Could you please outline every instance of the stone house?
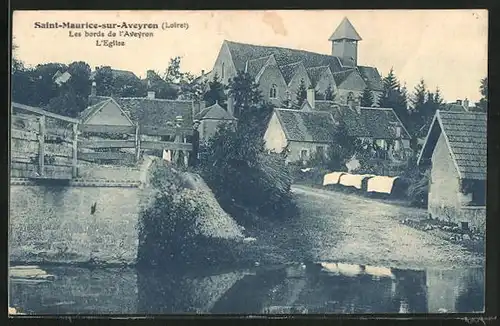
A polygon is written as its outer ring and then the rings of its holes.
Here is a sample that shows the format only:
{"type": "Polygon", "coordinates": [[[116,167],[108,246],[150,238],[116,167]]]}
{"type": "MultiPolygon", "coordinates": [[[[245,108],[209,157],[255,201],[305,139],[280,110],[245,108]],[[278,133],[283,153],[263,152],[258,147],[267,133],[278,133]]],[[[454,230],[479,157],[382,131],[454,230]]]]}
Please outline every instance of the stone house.
{"type": "Polygon", "coordinates": [[[265,145],[270,152],[282,153],[285,149],[287,152],[286,162],[305,162],[314,156],[317,152],[326,154],[328,145],[332,142],[333,131],[335,127],[335,123],[331,114],[327,112],[309,111],[286,109],[275,109],[268,124],[264,137],[265,145]]]}
{"type": "Polygon", "coordinates": [[[438,110],[435,115],[418,159],[418,163],[421,167],[430,169],[430,180],[428,198],[428,210],[431,217],[456,223],[461,223],[462,227],[476,229],[484,232],[486,217],[487,143],[486,139],[487,131],[487,117],[485,113],[452,111],[442,111],[438,110]]]}
{"type": "Polygon", "coordinates": [[[294,98],[301,79],[309,86],[313,87],[319,93],[324,93],[329,84],[339,98],[340,103],[346,104],[348,95],[355,99],[360,96],[365,88],[370,89],[377,100],[383,92],[382,78],[375,67],[359,66],[357,60],[357,46],[361,38],[347,18],[344,18],[329,40],[332,44],[332,51],[330,55],[295,49],[269,46],[246,44],[225,40],[222,45],[209,77],[211,80],[216,73],[223,84],[227,85],[230,79],[235,77],[238,71],[248,72],[259,83],[264,98],[277,106],[281,106],[285,99],[294,98]]]}
{"type": "MultiPolygon", "coordinates": [[[[198,121],[199,125],[198,129],[200,136],[200,140],[206,141],[216,133],[218,128],[222,123],[226,123],[231,125],[235,125],[237,120],[233,115],[230,108],[231,103],[228,103],[228,111],[223,108],[216,102],[214,105],[207,107],[194,116],[194,121],[198,121]]],[[[227,101],[230,102],[231,98],[227,101]]]]}

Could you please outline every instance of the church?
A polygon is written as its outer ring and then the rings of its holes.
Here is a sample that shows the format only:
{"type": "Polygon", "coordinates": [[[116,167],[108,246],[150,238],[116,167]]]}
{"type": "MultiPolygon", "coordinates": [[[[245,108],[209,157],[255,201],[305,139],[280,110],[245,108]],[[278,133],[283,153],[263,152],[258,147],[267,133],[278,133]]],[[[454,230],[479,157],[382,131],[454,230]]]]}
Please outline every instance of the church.
{"type": "Polygon", "coordinates": [[[358,65],[358,43],[362,38],[348,19],[344,18],[328,40],[332,43],[332,50],[330,55],[317,53],[296,49],[248,44],[224,40],[212,70],[207,77],[211,79],[217,74],[221,82],[227,85],[230,79],[235,77],[238,71],[243,71],[249,73],[259,85],[263,98],[276,106],[284,107],[283,103],[295,100],[297,89],[303,80],[307,89],[314,89],[318,100],[329,99],[326,93],[333,94],[334,101],[341,104],[347,104],[348,100],[358,101],[365,89],[369,89],[373,95],[375,107],[383,92],[383,82],[377,68],[358,65]]]}

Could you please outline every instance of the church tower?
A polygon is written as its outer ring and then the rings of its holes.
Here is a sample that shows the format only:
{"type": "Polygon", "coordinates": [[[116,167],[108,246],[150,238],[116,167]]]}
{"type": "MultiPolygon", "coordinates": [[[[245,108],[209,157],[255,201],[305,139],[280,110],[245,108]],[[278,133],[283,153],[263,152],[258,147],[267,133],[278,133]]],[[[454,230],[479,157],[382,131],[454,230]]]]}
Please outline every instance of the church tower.
{"type": "Polygon", "coordinates": [[[342,58],[344,65],[349,64],[353,66],[357,66],[357,51],[358,41],[362,40],[362,39],[353,26],[349,20],[345,17],[328,40],[332,42],[332,55],[342,58]]]}

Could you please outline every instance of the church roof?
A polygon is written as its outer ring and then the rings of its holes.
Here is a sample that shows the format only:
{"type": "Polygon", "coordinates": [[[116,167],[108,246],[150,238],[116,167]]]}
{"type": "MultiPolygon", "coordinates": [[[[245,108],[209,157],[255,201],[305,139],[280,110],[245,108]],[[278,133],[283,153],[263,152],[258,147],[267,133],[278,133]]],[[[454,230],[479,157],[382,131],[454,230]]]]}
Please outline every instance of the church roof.
{"type": "Polygon", "coordinates": [[[363,66],[358,66],[357,68],[366,84],[367,84],[368,88],[375,91],[384,91],[384,85],[381,77],[377,69],[373,67],[363,66]]]}
{"type": "Polygon", "coordinates": [[[329,39],[330,41],[346,39],[350,40],[354,40],[358,41],[362,40],[362,39],[355,29],[353,25],[351,23],[347,18],[348,17],[344,17],[343,19],[332,35],[331,35],[329,39]]]}
{"type": "Polygon", "coordinates": [[[201,120],[205,120],[209,119],[214,120],[235,120],[235,118],[227,111],[223,108],[217,103],[216,103],[211,106],[204,109],[198,113],[195,117],[195,119],[201,120]]]}
{"type": "Polygon", "coordinates": [[[301,66],[301,62],[295,62],[297,63],[293,63],[286,65],[284,65],[280,67],[281,71],[287,85],[288,85],[297,71],[300,67],[301,66]]]}
{"type": "Polygon", "coordinates": [[[328,71],[328,66],[320,66],[318,67],[314,67],[306,69],[310,80],[311,80],[312,85],[316,85],[321,76],[321,74],[328,71]]]}
{"type": "Polygon", "coordinates": [[[350,70],[346,70],[338,72],[333,73],[333,76],[336,83],[339,86],[353,73],[355,69],[348,69],[350,70]]]}
{"type": "Polygon", "coordinates": [[[250,74],[251,76],[255,77],[262,69],[267,62],[269,60],[270,56],[267,56],[255,59],[254,59],[247,61],[246,66],[246,72],[250,74]]]}

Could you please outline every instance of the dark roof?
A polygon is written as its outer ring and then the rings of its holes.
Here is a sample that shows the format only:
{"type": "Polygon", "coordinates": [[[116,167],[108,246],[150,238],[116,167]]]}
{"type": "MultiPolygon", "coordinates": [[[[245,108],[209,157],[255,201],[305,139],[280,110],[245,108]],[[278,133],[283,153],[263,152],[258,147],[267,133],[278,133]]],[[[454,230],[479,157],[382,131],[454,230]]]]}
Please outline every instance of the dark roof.
{"type": "Polygon", "coordinates": [[[359,107],[359,113],[354,109],[344,105],[335,105],[332,110],[334,118],[345,123],[347,130],[349,136],[358,137],[368,137],[378,139],[396,139],[396,132],[395,127],[401,127],[401,137],[404,139],[410,139],[411,137],[397,116],[393,109],[389,108],[377,108],[359,107]]]}
{"type": "MultiPolygon", "coordinates": [[[[234,42],[225,40],[234,63],[237,70],[245,70],[246,63],[250,60],[260,60],[273,54],[279,67],[296,63],[301,61],[306,69],[323,67],[322,68],[328,67],[332,73],[335,73],[355,70],[354,66],[354,62],[345,59],[330,55],[311,52],[302,50],[278,47],[256,45],[234,42]]],[[[366,83],[371,90],[383,90],[382,80],[376,68],[361,66],[359,71],[363,78],[367,78],[366,83]]]]}
{"type": "Polygon", "coordinates": [[[326,100],[315,100],[315,108],[313,109],[320,111],[327,111],[332,112],[333,109],[336,104],[335,102],[326,100]]]}
{"type": "Polygon", "coordinates": [[[384,91],[384,85],[381,77],[377,69],[373,67],[363,66],[358,66],[357,68],[366,84],[367,84],[368,88],[375,91],[384,91]]]}
{"type": "Polygon", "coordinates": [[[301,62],[295,62],[297,63],[293,63],[286,65],[284,65],[280,67],[281,71],[287,85],[288,85],[297,71],[300,67],[301,66],[301,62]]]}
{"type": "Polygon", "coordinates": [[[355,29],[353,25],[351,23],[347,18],[348,17],[344,17],[343,19],[332,35],[331,35],[329,39],[330,41],[335,40],[339,40],[346,39],[359,41],[362,40],[362,39],[355,29]]]}
{"type": "Polygon", "coordinates": [[[326,71],[328,71],[329,67],[327,66],[320,66],[318,67],[313,67],[306,69],[310,80],[311,80],[312,85],[316,85],[322,73],[323,73],[326,71]]]}
{"type": "MultiPolygon", "coordinates": [[[[193,116],[192,118],[193,101],[189,100],[178,100],[154,99],[134,97],[113,98],[121,108],[134,122],[139,123],[140,126],[163,126],[168,122],[174,123],[177,116],[183,116],[183,126],[188,127],[192,126],[193,116]]],[[[109,100],[111,97],[99,96],[89,96],[89,104],[92,105],[104,100],[109,100]]]]}
{"type": "Polygon", "coordinates": [[[258,59],[249,60],[246,65],[246,72],[248,72],[251,76],[255,77],[261,70],[267,62],[269,60],[270,56],[264,56],[266,57],[256,58],[258,59]]]}
{"type": "Polygon", "coordinates": [[[223,108],[217,103],[215,103],[215,104],[211,106],[204,109],[197,114],[196,113],[195,119],[202,120],[206,119],[219,120],[235,120],[235,118],[227,111],[223,108]]]}
{"type": "Polygon", "coordinates": [[[485,113],[473,112],[462,112],[442,111],[438,110],[434,118],[423,148],[420,154],[418,162],[421,163],[423,159],[428,159],[431,157],[440,134],[443,132],[453,160],[461,178],[466,179],[486,180],[487,176],[487,116],[485,113]]]}
{"type": "Polygon", "coordinates": [[[306,68],[322,66],[326,65],[331,67],[332,71],[339,71],[343,69],[338,58],[330,55],[322,54],[301,50],[278,47],[256,45],[234,42],[225,40],[226,43],[230,52],[235,66],[237,70],[244,70],[246,61],[250,60],[260,58],[274,54],[276,61],[279,66],[285,65],[302,61],[306,68]]]}
{"type": "Polygon", "coordinates": [[[335,123],[332,116],[329,112],[310,111],[306,111],[286,109],[275,109],[275,113],[284,131],[287,140],[294,141],[311,142],[326,143],[333,140],[333,132],[335,127],[335,123]]]}
{"type": "MultiPolygon", "coordinates": [[[[113,75],[115,78],[119,76],[125,76],[133,78],[139,79],[133,72],[125,70],[115,69],[111,69],[111,71],[113,75]]],[[[95,76],[97,70],[91,71],[90,78],[88,79],[93,80],[95,76]]]]}
{"type": "Polygon", "coordinates": [[[452,103],[448,104],[444,104],[442,108],[442,110],[446,111],[463,112],[467,112],[467,110],[463,105],[456,103],[452,103]]]}
{"type": "Polygon", "coordinates": [[[354,69],[347,69],[349,70],[345,70],[333,73],[333,76],[337,86],[340,86],[348,77],[350,75],[356,70],[354,69]]]}

